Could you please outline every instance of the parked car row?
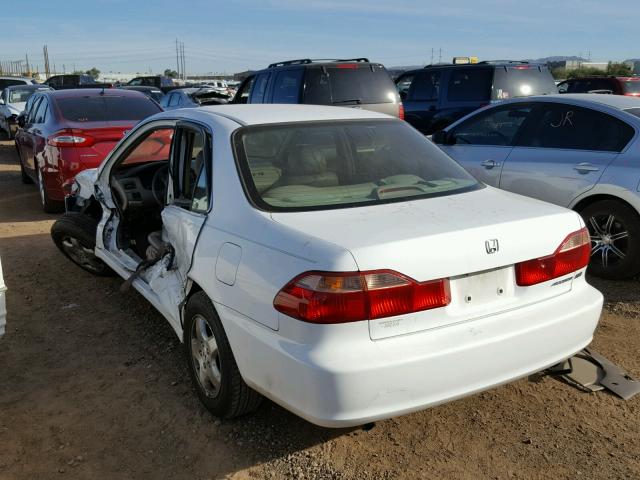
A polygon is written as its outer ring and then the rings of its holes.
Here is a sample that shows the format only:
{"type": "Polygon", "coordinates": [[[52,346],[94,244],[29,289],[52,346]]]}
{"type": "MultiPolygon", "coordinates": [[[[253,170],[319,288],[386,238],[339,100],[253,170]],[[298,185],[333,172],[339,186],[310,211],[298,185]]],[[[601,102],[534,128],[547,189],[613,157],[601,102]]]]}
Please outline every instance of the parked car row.
{"type": "Polygon", "coordinates": [[[16,138],[24,182],[36,181],[45,211],[67,210],[52,227],[52,240],[71,261],[95,275],[118,274],[156,307],[184,344],[186,363],[200,399],[216,416],[234,417],[254,410],[264,395],[312,422],[328,426],[355,425],[421,409],[527,375],[565,360],[590,342],[601,311],[603,297],[585,281],[586,267],[606,278],[623,278],[640,272],[640,178],[636,150],[640,121],[638,98],[606,95],[559,95],[547,66],[523,62],[501,61],[462,65],[435,65],[402,73],[394,84],[384,67],[365,58],[320,60],[304,59],[274,63],[246,78],[231,101],[220,85],[182,88],[157,83],[159,77],[139,77],[137,84],[114,88],[35,91],[26,101],[16,138]]]}

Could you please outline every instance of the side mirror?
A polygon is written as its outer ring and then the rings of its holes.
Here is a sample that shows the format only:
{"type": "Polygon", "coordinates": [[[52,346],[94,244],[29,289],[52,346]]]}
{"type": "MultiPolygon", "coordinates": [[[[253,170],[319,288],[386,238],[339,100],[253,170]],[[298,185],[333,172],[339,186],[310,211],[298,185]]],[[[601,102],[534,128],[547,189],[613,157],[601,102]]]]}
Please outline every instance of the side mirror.
{"type": "Polygon", "coordinates": [[[20,128],[24,128],[24,127],[26,123],[25,119],[25,115],[26,114],[22,113],[17,116],[17,123],[20,128]]]}
{"type": "Polygon", "coordinates": [[[438,130],[432,134],[431,139],[434,143],[444,145],[450,145],[454,143],[452,135],[444,130],[438,130]]]}

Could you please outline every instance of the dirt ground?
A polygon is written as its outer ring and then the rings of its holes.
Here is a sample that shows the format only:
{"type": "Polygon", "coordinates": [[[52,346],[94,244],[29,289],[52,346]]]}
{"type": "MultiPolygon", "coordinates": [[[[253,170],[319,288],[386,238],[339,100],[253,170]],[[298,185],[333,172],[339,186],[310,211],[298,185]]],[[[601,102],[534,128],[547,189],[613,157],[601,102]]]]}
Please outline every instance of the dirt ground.
{"type": "MultiPolygon", "coordinates": [[[[640,479],[640,395],[627,403],[607,393],[586,394],[547,376],[538,382],[524,380],[422,412],[377,423],[373,429],[326,430],[312,425],[267,401],[255,415],[232,421],[218,421],[201,406],[190,385],[179,342],[165,320],[137,293],[119,294],[119,279],[94,277],[75,266],[57,251],[48,233],[55,216],[42,213],[34,185],[22,185],[13,143],[0,141],[0,250],[8,292],[8,324],[5,337],[0,340],[0,480],[68,478],[125,479],[301,478],[358,479],[426,478],[443,479],[577,479],[640,479]]],[[[592,347],[640,378],[640,285],[639,281],[605,282],[590,279],[606,296],[606,307],[592,347]]]]}

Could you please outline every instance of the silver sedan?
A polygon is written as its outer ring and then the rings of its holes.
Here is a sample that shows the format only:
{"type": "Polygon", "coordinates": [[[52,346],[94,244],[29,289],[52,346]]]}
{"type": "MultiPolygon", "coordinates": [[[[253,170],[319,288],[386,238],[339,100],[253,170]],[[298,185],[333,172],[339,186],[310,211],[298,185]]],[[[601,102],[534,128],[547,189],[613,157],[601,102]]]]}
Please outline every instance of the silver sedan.
{"type": "Polygon", "coordinates": [[[640,274],[640,99],[632,97],[588,94],[567,94],[523,98],[500,102],[476,111],[433,135],[432,140],[477,178],[492,186],[571,208],[581,213],[590,231],[592,244],[591,272],[604,278],[625,278],[640,274]]]}

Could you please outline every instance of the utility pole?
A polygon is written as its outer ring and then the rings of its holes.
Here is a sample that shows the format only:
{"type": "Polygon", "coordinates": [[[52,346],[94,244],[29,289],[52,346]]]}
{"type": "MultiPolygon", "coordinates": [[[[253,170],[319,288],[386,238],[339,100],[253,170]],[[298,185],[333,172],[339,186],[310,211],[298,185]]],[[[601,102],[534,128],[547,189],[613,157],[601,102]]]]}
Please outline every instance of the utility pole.
{"type": "Polygon", "coordinates": [[[439,48],[439,56],[438,63],[442,63],[442,48],[439,48]]]}
{"type": "Polygon", "coordinates": [[[44,45],[43,49],[44,65],[45,73],[47,78],[51,77],[50,76],[50,67],[48,53],[48,49],[47,45],[44,45]]]}
{"type": "Polygon", "coordinates": [[[178,40],[177,37],[175,42],[176,44],[176,66],[177,70],[176,71],[178,75],[179,78],[180,74],[180,66],[179,55],[178,44],[178,40]]]}
{"type": "Polygon", "coordinates": [[[186,61],[184,49],[184,42],[181,42],[181,48],[182,70],[183,80],[186,81],[186,61]]]}
{"type": "Polygon", "coordinates": [[[31,76],[31,71],[29,63],[28,54],[25,54],[26,66],[26,71],[29,76],[31,76]]]}
{"type": "Polygon", "coordinates": [[[431,51],[431,59],[430,64],[433,64],[434,60],[434,49],[432,46],[431,51]]]}

